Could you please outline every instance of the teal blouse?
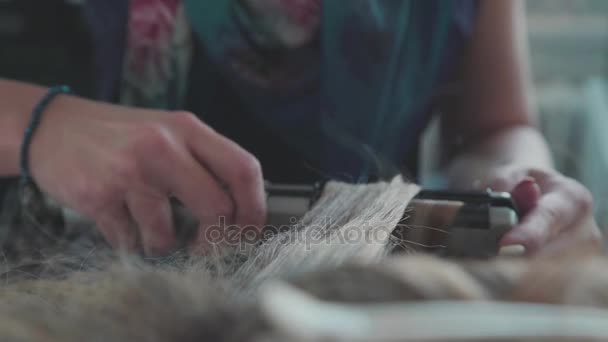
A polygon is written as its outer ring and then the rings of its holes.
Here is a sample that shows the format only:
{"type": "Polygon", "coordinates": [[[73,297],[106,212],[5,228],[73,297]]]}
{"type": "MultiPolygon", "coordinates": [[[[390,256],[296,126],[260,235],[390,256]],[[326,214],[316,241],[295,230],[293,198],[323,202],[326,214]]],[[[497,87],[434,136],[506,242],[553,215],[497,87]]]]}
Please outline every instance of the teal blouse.
{"type": "MultiPolygon", "coordinates": [[[[251,19],[237,0],[185,0],[186,11],[196,37],[194,57],[190,72],[187,100],[183,107],[196,113],[200,118],[259,157],[267,178],[279,181],[308,181],[328,177],[357,182],[389,177],[400,171],[415,178],[419,136],[429,120],[436,96],[447,83],[473,29],[477,12],[477,0],[322,0],[320,31],[312,42],[295,49],[261,46],[251,39],[251,19]],[[248,60],[257,68],[272,74],[273,65],[289,63],[288,72],[273,76],[262,86],[249,80],[233,66],[235,60],[248,60]]],[[[114,8],[115,16],[122,19],[115,27],[114,39],[118,39],[121,27],[124,35],[126,0],[88,0],[89,16],[98,46],[108,46],[112,35],[94,23],[100,16],[99,7],[114,8]]],[[[101,96],[109,100],[116,99],[116,83],[120,78],[120,66],[108,66],[108,51],[98,51],[101,96]]],[[[118,60],[119,51],[113,57],[118,60]]]]}

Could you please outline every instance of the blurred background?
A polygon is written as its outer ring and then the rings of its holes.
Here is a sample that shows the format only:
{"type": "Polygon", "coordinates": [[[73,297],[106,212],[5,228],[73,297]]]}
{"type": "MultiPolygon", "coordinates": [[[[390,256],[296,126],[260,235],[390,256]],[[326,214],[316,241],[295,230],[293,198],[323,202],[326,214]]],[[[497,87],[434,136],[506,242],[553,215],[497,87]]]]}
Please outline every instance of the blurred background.
{"type": "Polygon", "coordinates": [[[579,180],[594,193],[597,220],[606,232],[608,224],[608,0],[528,0],[527,4],[529,37],[537,100],[541,116],[541,127],[550,144],[558,168],[564,173],[579,180]]]}
{"type": "MultiPolygon", "coordinates": [[[[580,181],[590,189],[594,196],[596,217],[603,231],[608,231],[608,0],[526,0],[528,32],[536,102],[540,115],[540,126],[550,145],[557,168],[563,173],[580,181]]],[[[424,138],[421,155],[427,158],[421,162],[421,174],[427,176],[422,179],[423,184],[432,187],[442,182],[436,168],[438,164],[436,153],[438,130],[436,121],[428,129],[424,138]]]]}
{"type": "MultiPolygon", "coordinates": [[[[550,142],[557,166],[563,173],[577,179],[590,188],[595,197],[597,220],[603,228],[608,227],[608,112],[608,0],[527,0],[528,27],[537,100],[541,117],[541,127],[550,142]]],[[[59,83],[71,83],[79,94],[90,96],[94,95],[92,56],[87,32],[79,14],[79,3],[87,0],[0,0],[0,77],[29,81],[47,85],[59,83]]],[[[430,160],[434,159],[430,153],[422,153],[430,160]]],[[[423,169],[431,166],[423,163],[423,169]]]]}

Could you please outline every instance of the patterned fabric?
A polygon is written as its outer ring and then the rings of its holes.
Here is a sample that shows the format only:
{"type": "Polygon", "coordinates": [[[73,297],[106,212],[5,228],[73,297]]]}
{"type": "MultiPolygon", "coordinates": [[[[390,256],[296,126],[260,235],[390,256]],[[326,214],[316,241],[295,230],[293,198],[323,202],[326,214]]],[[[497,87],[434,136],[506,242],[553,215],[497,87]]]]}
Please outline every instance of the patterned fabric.
{"type": "MultiPolygon", "coordinates": [[[[210,58],[250,110],[294,149],[315,162],[325,174],[353,181],[365,181],[371,175],[389,178],[401,169],[405,158],[414,151],[419,133],[426,123],[435,90],[449,62],[451,33],[454,29],[456,15],[465,2],[453,0],[420,1],[366,0],[326,0],[322,2],[319,34],[312,37],[301,34],[297,20],[286,20],[261,26],[275,28],[274,35],[268,33],[261,38],[252,33],[253,23],[266,22],[252,15],[253,10],[240,6],[243,2],[226,0],[212,2],[185,0],[194,30],[210,58]],[[286,43],[278,32],[290,31],[300,38],[299,45],[286,43]],[[244,64],[257,66],[256,73],[246,68],[244,64]]],[[[200,92],[210,91],[201,84],[200,92]]]]}
{"type": "MultiPolygon", "coordinates": [[[[183,105],[192,47],[189,23],[181,0],[130,0],[126,51],[120,97],[120,103],[139,106],[161,108],[178,108],[183,105]]],[[[290,47],[302,45],[311,39],[318,29],[320,18],[321,0],[244,0],[236,3],[247,22],[248,34],[254,38],[259,45],[267,48],[290,47]]],[[[230,61],[248,81],[260,86],[271,84],[285,84],[279,81],[292,77],[292,69],[280,64],[269,73],[262,73],[258,65],[269,61],[251,59],[252,54],[248,51],[240,54],[235,54],[230,61]]]]}
{"type": "Polygon", "coordinates": [[[365,181],[369,176],[388,177],[405,167],[415,175],[419,135],[429,121],[435,99],[448,81],[474,26],[477,10],[477,0],[184,0],[182,5],[176,0],[130,0],[103,0],[87,0],[87,11],[95,36],[98,54],[101,95],[103,99],[150,107],[187,109],[194,112],[204,121],[257,156],[261,161],[266,175],[286,169],[290,174],[301,166],[289,168],[282,164],[305,165],[319,175],[354,181],[365,181]],[[138,26],[137,3],[155,7],[158,17],[163,7],[175,8],[174,25],[148,20],[138,26]],[[141,49],[136,48],[142,28],[163,26],[165,39],[141,49]],[[192,31],[190,49],[166,49],[182,37],[174,34],[189,24],[192,31]],[[104,32],[100,18],[116,24],[111,32],[104,32]],[[124,68],[116,70],[114,61],[122,50],[124,68]],[[130,37],[123,51],[121,41],[124,36],[130,37]],[[190,61],[179,56],[193,56],[190,61]],[[183,102],[184,88],[188,94],[183,102]],[[118,27],[124,20],[124,30],[118,27]],[[167,72],[178,69],[181,73],[167,72]]]}
{"type": "Polygon", "coordinates": [[[123,75],[120,93],[120,102],[128,105],[173,109],[178,108],[183,104],[187,83],[187,74],[189,67],[192,45],[189,26],[181,0],[130,0],[127,43],[125,53],[123,75]]]}

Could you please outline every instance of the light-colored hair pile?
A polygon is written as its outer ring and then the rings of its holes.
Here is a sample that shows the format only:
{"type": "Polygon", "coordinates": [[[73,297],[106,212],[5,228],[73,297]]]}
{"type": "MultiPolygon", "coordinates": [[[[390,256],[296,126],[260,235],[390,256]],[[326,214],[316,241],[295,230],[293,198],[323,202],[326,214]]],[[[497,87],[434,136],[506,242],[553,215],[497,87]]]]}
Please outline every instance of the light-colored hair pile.
{"type": "Polygon", "coordinates": [[[5,253],[0,294],[0,341],[309,341],[396,341],[551,340],[608,340],[608,298],[608,259],[588,254],[558,259],[499,259],[491,261],[452,261],[425,255],[393,255],[390,228],[398,225],[410,199],[419,191],[416,186],[395,178],[393,182],[364,185],[329,183],[319,202],[297,225],[254,246],[224,246],[205,256],[191,256],[181,252],[166,258],[149,260],[135,256],[115,255],[95,234],[91,227],[75,226],[47,230],[37,240],[21,236],[33,227],[16,230],[11,226],[3,227],[2,245],[5,253]]]}

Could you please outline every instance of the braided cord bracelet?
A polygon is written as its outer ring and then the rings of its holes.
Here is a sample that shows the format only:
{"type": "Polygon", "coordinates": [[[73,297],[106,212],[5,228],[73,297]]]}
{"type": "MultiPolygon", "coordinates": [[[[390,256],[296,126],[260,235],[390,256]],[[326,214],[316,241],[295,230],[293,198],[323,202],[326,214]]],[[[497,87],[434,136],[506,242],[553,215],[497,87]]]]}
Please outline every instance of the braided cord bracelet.
{"type": "Polygon", "coordinates": [[[33,183],[30,171],[29,152],[33,137],[41,121],[42,115],[44,111],[53,100],[60,94],[69,94],[72,92],[70,87],[65,85],[59,85],[57,86],[51,87],[44,97],[37,103],[32,112],[30,122],[26,128],[20,150],[20,181],[23,186],[33,183]]]}
{"type": "MultiPolygon", "coordinates": [[[[51,217],[58,222],[62,222],[58,215],[52,215],[42,194],[40,190],[33,180],[30,171],[29,156],[29,152],[33,137],[41,121],[42,115],[44,111],[57,95],[72,93],[71,88],[65,85],[53,86],[33,109],[30,121],[24,133],[24,137],[20,149],[20,175],[19,188],[21,207],[20,212],[23,224],[29,224],[39,228],[44,228],[44,223],[51,217]]],[[[63,222],[59,225],[54,225],[63,227],[63,222]]]]}

